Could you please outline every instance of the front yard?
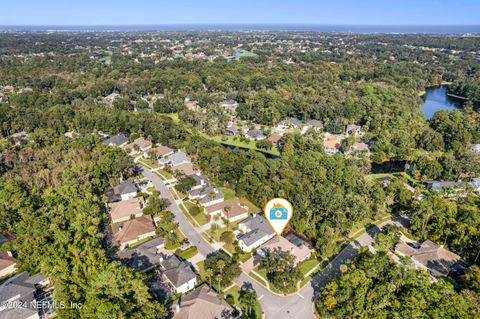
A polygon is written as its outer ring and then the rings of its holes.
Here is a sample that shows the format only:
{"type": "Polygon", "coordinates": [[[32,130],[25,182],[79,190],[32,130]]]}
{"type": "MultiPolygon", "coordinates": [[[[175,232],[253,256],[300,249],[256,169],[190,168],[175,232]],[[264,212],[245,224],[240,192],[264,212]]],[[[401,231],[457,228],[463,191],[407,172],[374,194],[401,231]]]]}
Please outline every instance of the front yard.
{"type": "MultiPolygon", "coordinates": [[[[252,310],[248,315],[244,313],[246,311],[242,310],[242,314],[241,318],[250,319],[261,319],[262,317],[262,308],[260,303],[256,300],[252,310]]],[[[239,286],[235,285],[234,286],[225,292],[225,296],[227,299],[229,295],[232,296],[234,302],[232,306],[234,306],[241,309],[242,308],[238,300],[240,295],[241,289],[239,286]]]]}

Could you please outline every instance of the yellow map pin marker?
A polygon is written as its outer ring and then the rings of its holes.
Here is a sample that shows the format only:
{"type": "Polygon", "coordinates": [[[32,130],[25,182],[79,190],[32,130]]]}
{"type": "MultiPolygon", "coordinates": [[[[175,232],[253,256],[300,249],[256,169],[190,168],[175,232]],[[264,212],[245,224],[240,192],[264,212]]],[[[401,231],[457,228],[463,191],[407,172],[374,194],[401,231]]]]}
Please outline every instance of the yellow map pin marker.
{"type": "Polygon", "coordinates": [[[283,198],[274,198],[267,202],[264,208],[264,214],[270,225],[277,235],[277,236],[281,236],[282,233],[290,220],[293,216],[293,207],[290,202],[283,198]]]}

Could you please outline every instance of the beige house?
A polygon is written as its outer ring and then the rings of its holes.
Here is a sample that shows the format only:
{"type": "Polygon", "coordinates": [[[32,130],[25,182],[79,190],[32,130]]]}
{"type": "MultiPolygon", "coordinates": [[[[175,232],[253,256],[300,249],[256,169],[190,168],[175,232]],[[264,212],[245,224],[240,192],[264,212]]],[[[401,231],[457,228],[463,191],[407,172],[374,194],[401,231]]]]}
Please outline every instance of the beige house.
{"type": "Polygon", "coordinates": [[[218,298],[216,293],[206,284],[203,284],[191,292],[174,301],[171,306],[171,311],[173,314],[173,319],[211,319],[215,318],[222,319],[229,319],[234,318],[232,307],[224,300],[218,298]]]}
{"type": "Polygon", "coordinates": [[[261,256],[261,257],[265,257],[268,253],[276,250],[289,252],[295,256],[295,264],[299,264],[312,256],[313,249],[304,243],[297,245],[293,243],[286,238],[282,236],[276,236],[266,242],[257,249],[257,254],[261,256]]]}
{"type": "Polygon", "coordinates": [[[136,218],[121,222],[115,223],[110,226],[111,230],[111,237],[112,245],[119,248],[121,250],[125,249],[129,245],[135,243],[148,237],[155,236],[156,225],[154,221],[151,216],[141,216],[136,218]]]}
{"type": "Polygon", "coordinates": [[[111,203],[107,204],[108,209],[111,219],[112,223],[116,223],[125,221],[129,220],[133,216],[136,218],[143,215],[144,202],[143,198],[140,197],[136,198],[130,198],[126,200],[111,203]]]}
{"type": "Polygon", "coordinates": [[[14,274],[16,271],[16,261],[11,252],[9,251],[3,251],[1,252],[0,253],[0,278],[1,278],[14,274]]]}
{"type": "Polygon", "coordinates": [[[140,137],[136,139],[131,143],[125,146],[126,149],[131,153],[138,151],[145,152],[152,148],[152,142],[151,142],[143,137],[140,137]]]}
{"type": "Polygon", "coordinates": [[[462,273],[466,269],[466,264],[460,256],[429,240],[424,241],[421,243],[413,241],[404,236],[402,236],[395,248],[395,252],[400,255],[410,257],[414,263],[415,268],[427,270],[435,277],[448,276],[449,274],[462,273]]]}
{"type": "Polygon", "coordinates": [[[241,205],[240,201],[237,197],[209,206],[205,208],[207,214],[213,216],[219,214],[224,218],[232,222],[243,219],[248,217],[248,207],[241,205]]]}

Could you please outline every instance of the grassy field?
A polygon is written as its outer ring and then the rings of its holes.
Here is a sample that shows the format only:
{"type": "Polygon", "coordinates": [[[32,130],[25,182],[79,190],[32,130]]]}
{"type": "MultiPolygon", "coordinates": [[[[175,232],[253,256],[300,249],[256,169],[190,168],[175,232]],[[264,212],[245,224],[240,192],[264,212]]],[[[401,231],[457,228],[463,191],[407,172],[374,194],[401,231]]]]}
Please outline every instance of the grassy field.
{"type": "Polygon", "coordinates": [[[177,254],[178,257],[184,260],[186,260],[194,256],[198,253],[198,250],[196,246],[192,246],[182,251],[177,254]]]}
{"type": "Polygon", "coordinates": [[[287,287],[289,288],[285,291],[281,291],[277,289],[271,284],[267,278],[267,273],[265,269],[263,268],[257,267],[253,270],[261,276],[264,282],[269,282],[270,285],[269,286],[270,290],[276,293],[281,294],[288,294],[293,293],[297,291],[297,287],[295,286],[287,287]]]}
{"type": "Polygon", "coordinates": [[[173,178],[173,175],[170,173],[166,171],[164,170],[166,169],[161,169],[157,172],[166,178],[168,180],[173,178]]]}
{"type": "Polygon", "coordinates": [[[150,236],[144,239],[129,245],[128,244],[129,248],[132,248],[140,245],[152,239],[153,237],[150,236]]]}
{"type": "Polygon", "coordinates": [[[222,136],[219,135],[215,136],[210,136],[206,134],[202,135],[207,138],[215,141],[222,144],[227,145],[238,147],[269,154],[279,156],[280,154],[277,147],[273,145],[272,149],[268,150],[259,149],[255,146],[256,142],[256,141],[251,140],[245,141],[241,141],[239,138],[222,136]]]}
{"type": "Polygon", "coordinates": [[[262,211],[260,208],[255,205],[249,200],[246,198],[242,197],[241,199],[240,197],[240,203],[243,205],[247,206],[250,213],[258,213],[262,211]]]}
{"type": "Polygon", "coordinates": [[[235,191],[233,189],[225,187],[218,187],[218,189],[224,193],[224,200],[227,200],[232,198],[235,197],[235,191]]]}
{"type": "Polygon", "coordinates": [[[199,225],[204,225],[210,221],[210,219],[208,215],[204,213],[201,212],[196,215],[192,214],[191,211],[193,207],[198,206],[190,202],[185,202],[185,206],[186,206],[191,216],[192,217],[196,220],[199,225]]]}
{"type": "Polygon", "coordinates": [[[316,258],[311,258],[309,259],[308,259],[299,264],[298,267],[303,277],[310,271],[320,264],[316,258]]]}
{"type": "MultiPolygon", "coordinates": [[[[255,303],[254,307],[252,312],[247,315],[243,314],[241,318],[250,319],[261,319],[262,317],[262,309],[261,305],[257,300],[255,303]]],[[[238,300],[240,294],[241,288],[236,285],[231,288],[225,292],[225,296],[231,295],[233,297],[234,301],[234,306],[241,308],[239,303],[238,300]]]]}

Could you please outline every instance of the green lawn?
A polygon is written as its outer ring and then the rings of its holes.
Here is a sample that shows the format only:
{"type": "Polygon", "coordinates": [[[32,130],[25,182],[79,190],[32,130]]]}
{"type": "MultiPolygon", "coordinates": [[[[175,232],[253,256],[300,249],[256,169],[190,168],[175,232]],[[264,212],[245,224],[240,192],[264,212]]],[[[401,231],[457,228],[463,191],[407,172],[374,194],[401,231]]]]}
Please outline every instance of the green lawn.
{"type": "MultiPolygon", "coordinates": [[[[243,314],[241,318],[244,319],[261,319],[262,317],[262,309],[261,305],[257,300],[255,303],[253,311],[248,315],[244,314],[243,314]]],[[[238,302],[238,299],[240,294],[241,288],[236,285],[231,288],[225,292],[225,296],[231,295],[234,299],[234,306],[241,308],[238,302]]]]}
{"type": "Polygon", "coordinates": [[[144,164],[152,168],[157,168],[158,166],[158,161],[153,161],[149,159],[142,158],[138,160],[139,163],[144,164]]]}
{"type": "Polygon", "coordinates": [[[191,246],[182,251],[177,254],[178,257],[184,260],[186,260],[194,256],[198,253],[198,250],[196,246],[191,246]]]}
{"type": "Polygon", "coordinates": [[[213,140],[217,142],[225,145],[229,145],[237,147],[244,148],[265,153],[279,156],[280,154],[277,147],[273,145],[272,149],[268,150],[259,149],[255,146],[256,142],[257,141],[250,140],[246,141],[242,141],[238,138],[232,137],[228,137],[219,135],[215,136],[211,136],[206,134],[203,134],[203,136],[209,139],[213,140]]]}
{"type": "Polygon", "coordinates": [[[227,200],[235,197],[235,191],[233,189],[225,187],[219,187],[218,189],[224,193],[224,200],[227,200]]]}
{"type": "Polygon", "coordinates": [[[201,212],[196,215],[192,214],[191,211],[193,207],[197,206],[199,205],[196,205],[191,202],[185,202],[185,206],[186,206],[191,216],[196,220],[199,225],[203,225],[209,222],[210,220],[210,216],[202,212],[201,212]]]}
{"type": "Polygon", "coordinates": [[[152,239],[153,237],[150,236],[144,239],[129,245],[127,246],[130,248],[138,246],[152,239]]]}
{"type": "Polygon", "coordinates": [[[255,205],[249,200],[246,198],[242,197],[241,199],[240,197],[240,203],[243,205],[247,206],[250,213],[258,213],[262,211],[262,209],[261,209],[255,205]]]}
{"type": "MultiPolygon", "coordinates": [[[[287,287],[289,288],[285,291],[281,291],[277,289],[271,284],[267,278],[267,274],[266,269],[263,268],[257,267],[253,270],[261,276],[264,281],[265,282],[269,282],[270,285],[269,286],[270,290],[276,293],[281,294],[288,294],[293,293],[297,291],[297,287],[295,286],[287,287]]],[[[252,275],[252,273],[249,274],[252,275]]]]}
{"type": "Polygon", "coordinates": [[[248,275],[256,280],[261,284],[265,286],[267,286],[267,283],[268,281],[260,276],[259,277],[256,273],[250,272],[248,275]]]}
{"type": "Polygon", "coordinates": [[[216,241],[218,242],[220,241],[220,237],[223,232],[226,231],[226,228],[219,228],[215,231],[214,231],[211,229],[209,229],[202,234],[207,234],[207,237],[211,237],[212,238],[216,241]]]}
{"type": "Polygon", "coordinates": [[[320,264],[316,258],[311,258],[309,259],[308,259],[299,264],[298,267],[303,277],[310,271],[320,264]]]}
{"type": "Polygon", "coordinates": [[[170,173],[166,171],[164,170],[166,169],[161,169],[157,172],[166,178],[168,180],[173,178],[173,175],[170,173]]]}

